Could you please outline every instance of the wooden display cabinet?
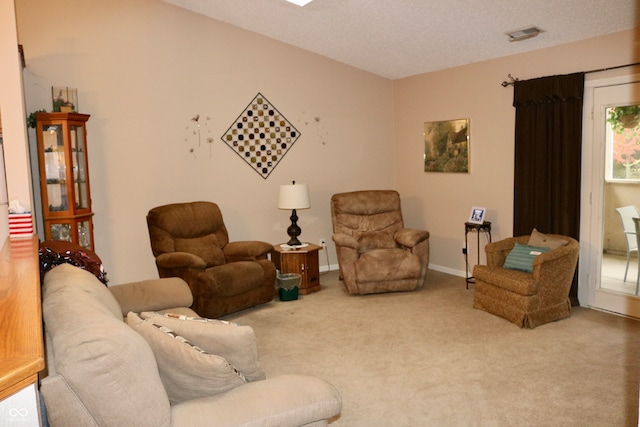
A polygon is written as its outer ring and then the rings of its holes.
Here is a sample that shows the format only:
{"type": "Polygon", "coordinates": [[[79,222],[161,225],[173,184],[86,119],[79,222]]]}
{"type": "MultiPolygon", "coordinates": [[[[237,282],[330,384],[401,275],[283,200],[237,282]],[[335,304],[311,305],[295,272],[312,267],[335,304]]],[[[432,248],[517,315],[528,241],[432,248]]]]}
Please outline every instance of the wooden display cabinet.
{"type": "Polygon", "coordinates": [[[74,242],[88,249],[94,250],[93,228],[88,163],[86,140],[86,123],[90,116],[85,114],[71,113],[36,113],[36,129],[38,148],[40,178],[45,236],[46,240],[60,240],[74,242]]]}
{"type": "Polygon", "coordinates": [[[274,245],[274,249],[271,254],[271,258],[278,270],[282,273],[296,273],[301,275],[301,282],[299,288],[299,293],[305,295],[314,292],[320,291],[321,287],[320,284],[319,261],[318,253],[322,246],[311,244],[310,243],[306,246],[292,250],[282,248],[279,244],[274,245]]]}

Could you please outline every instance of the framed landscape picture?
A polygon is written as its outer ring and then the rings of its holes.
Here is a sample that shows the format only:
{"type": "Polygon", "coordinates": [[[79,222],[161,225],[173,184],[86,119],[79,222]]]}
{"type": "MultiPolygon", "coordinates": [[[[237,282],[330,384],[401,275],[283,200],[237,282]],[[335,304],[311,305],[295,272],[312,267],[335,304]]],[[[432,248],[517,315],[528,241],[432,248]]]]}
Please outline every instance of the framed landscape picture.
{"type": "Polygon", "coordinates": [[[469,173],[469,119],[452,120],[431,122],[424,122],[424,168],[425,172],[436,172],[469,173]]]}

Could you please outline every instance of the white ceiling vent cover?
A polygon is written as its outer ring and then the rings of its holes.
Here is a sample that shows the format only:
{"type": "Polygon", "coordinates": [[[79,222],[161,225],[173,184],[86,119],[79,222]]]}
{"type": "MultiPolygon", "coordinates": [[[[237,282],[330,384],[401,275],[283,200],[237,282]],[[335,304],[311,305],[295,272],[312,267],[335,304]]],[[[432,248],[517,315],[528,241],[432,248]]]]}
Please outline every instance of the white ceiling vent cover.
{"type": "Polygon", "coordinates": [[[291,3],[295,4],[301,7],[302,7],[314,0],[285,0],[291,3]]]}
{"type": "Polygon", "coordinates": [[[536,27],[531,27],[523,29],[505,33],[509,38],[510,42],[520,41],[535,37],[543,31],[536,27]]]}

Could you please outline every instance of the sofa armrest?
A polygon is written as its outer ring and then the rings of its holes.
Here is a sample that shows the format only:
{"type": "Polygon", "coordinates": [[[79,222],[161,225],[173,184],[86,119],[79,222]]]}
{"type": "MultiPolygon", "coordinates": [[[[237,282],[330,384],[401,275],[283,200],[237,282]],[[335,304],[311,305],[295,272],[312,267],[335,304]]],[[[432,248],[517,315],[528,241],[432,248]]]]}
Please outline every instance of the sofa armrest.
{"type": "Polygon", "coordinates": [[[423,241],[429,239],[429,232],[424,230],[410,229],[404,228],[397,231],[394,236],[394,240],[401,246],[408,248],[412,248],[423,241]]]}
{"type": "Polygon", "coordinates": [[[558,259],[568,255],[575,251],[575,247],[567,245],[562,247],[550,250],[539,255],[534,258],[533,263],[534,267],[537,265],[547,263],[558,259]]]}
{"type": "Polygon", "coordinates": [[[156,262],[157,266],[165,269],[182,268],[196,268],[203,269],[207,266],[204,260],[196,255],[185,252],[170,252],[161,254],[156,257],[156,262]]]}
{"type": "Polygon", "coordinates": [[[568,245],[548,251],[537,256],[533,260],[533,277],[538,280],[545,276],[550,282],[552,277],[554,280],[561,281],[563,274],[571,278],[575,273],[575,266],[579,253],[579,243],[570,243],[568,245]]]}
{"type": "Polygon", "coordinates": [[[99,425],[95,419],[62,376],[58,375],[51,375],[41,380],[39,393],[44,402],[46,409],[46,414],[49,425],[88,425],[86,426],[99,425]]]}
{"type": "Polygon", "coordinates": [[[248,261],[254,261],[258,259],[267,259],[267,254],[273,250],[273,245],[269,243],[260,241],[237,241],[235,242],[230,242],[222,249],[227,262],[248,261]]]}
{"type": "Polygon", "coordinates": [[[503,266],[507,256],[512,249],[515,245],[516,241],[514,238],[508,238],[495,242],[489,243],[485,245],[485,250],[487,266],[494,267],[501,267],[503,266]]]}
{"type": "Polygon", "coordinates": [[[172,277],[134,282],[108,287],[120,306],[124,317],[130,311],[136,312],[149,311],[155,311],[178,307],[190,307],[193,303],[193,297],[190,288],[182,278],[172,277]]]}
{"type": "Polygon", "coordinates": [[[339,414],[342,407],[342,399],[337,389],[329,383],[316,377],[299,375],[283,375],[261,381],[251,382],[224,393],[180,403],[172,406],[172,427],[208,426],[212,427],[253,426],[276,425],[280,427],[295,427],[330,419],[339,414]]]}
{"type": "Polygon", "coordinates": [[[332,239],[337,246],[342,246],[350,248],[357,250],[359,248],[359,244],[357,240],[353,237],[344,233],[336,233],[332,235],[332,239]]]}

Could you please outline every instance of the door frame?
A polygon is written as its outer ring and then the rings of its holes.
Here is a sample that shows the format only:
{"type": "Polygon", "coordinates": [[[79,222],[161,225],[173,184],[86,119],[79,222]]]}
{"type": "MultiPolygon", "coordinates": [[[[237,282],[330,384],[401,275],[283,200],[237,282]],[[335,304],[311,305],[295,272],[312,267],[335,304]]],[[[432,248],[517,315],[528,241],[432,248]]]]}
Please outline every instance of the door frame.
{"type": "Polygon", "coordinates": [[[604,72],[590,77],[585,82],[583,116],[583,131],[582,164],[580,238],[581,248],[580,252],[578,297],[581,305],[598,309],[602,309],[619,313],[621,307],[623,312],[619,314],[629,315],[636,313],[633,317],[640,317],[640,298],[600,288],[603,239],[604,178],[605,170],[604,158],[605,152],[605,142],[603,138],[598,138],[593,133],[599,129],[596,121],[604,122],[604,110],[595,111],[595,90],[599,88],[622,85],[640,82],[640,73],[612,76],[604,72]]]}

